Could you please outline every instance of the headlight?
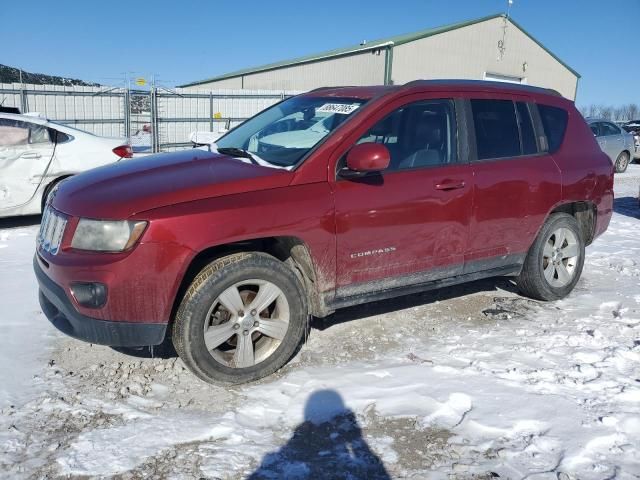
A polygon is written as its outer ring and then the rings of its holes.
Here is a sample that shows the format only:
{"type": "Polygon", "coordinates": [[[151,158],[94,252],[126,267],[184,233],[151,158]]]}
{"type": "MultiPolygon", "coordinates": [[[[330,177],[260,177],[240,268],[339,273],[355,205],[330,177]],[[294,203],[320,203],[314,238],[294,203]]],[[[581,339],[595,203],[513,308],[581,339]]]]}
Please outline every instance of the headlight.
{"type": "Polygon", "coordinates": [[[147,222],[143,221],[105,221],[86,219],[80,219],[75,231],[71,244],[72,248],[84,250],[112,252],[119,252],[124,251],[132,247],[140,237],[147,226],[147,222]]]}

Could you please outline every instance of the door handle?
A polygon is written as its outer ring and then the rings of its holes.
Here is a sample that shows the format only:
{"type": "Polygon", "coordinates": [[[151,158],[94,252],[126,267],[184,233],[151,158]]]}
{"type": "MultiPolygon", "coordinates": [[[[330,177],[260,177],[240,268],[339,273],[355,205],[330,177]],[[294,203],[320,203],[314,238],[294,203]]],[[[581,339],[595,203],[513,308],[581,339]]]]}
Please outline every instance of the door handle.
{"type": "Polygon", "coordinates": [[[40,153],[34,152],[26,152],[21,155],[22,158],[31,159],[36,159],[41,157],[40,153]]]}
{"type": "Polygon", "coordinates": [[[465,187],[466,183],[463,181],[443,181],[441,182],[436,184],[435,187],[438,190],[448,191],[449,190],[461,189],[465,187]]]}

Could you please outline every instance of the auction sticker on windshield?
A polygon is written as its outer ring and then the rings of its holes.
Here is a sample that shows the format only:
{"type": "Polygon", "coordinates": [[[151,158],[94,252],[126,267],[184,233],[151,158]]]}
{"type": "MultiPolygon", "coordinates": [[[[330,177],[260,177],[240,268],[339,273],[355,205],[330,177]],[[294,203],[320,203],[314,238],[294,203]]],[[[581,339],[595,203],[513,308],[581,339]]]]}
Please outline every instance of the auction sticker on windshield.
{"type": "Polygon", "coordinates": [[[344,104],[332,103],[328,103],[316,109],[316,112],[322,112],[342,114],[349,114],[356,110],[360,105],[358,104],[344,104]]]}

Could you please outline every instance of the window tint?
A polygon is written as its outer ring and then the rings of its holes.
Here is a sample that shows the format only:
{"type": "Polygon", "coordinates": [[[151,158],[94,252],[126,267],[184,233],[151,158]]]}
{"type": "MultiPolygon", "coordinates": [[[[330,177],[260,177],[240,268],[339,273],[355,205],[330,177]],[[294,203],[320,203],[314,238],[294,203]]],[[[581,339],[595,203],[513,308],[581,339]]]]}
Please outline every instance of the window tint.
{"type": "Polygon", "coordinates": [[[538,105],[540,116],[549,147],[549,152],[553,153],[555,151],[560,148],[565,134],[568,118],[568,114],[566,110],[560,108],[544,105],[538,105]]]}
{"type": "Polygon", "coordinates": [[[477,146],[477,155],[479,160],[497,158],[520,156],[520,146],[519,133],[514,104],[511,100],[495,100],[473,99],[471,103],[477,146]]]}
{"type": "Polygon", "coordinates": [[[538,150],[532,121],[529,109],[527,104],[523,102],[516,102],[516,106],[520,128],[521,141],[522,147],[522,155],[529,155],[538,153],[538,150]]]}
{"type": "Polygon", "coordinates": [[[453,102],[448,100],[437,100],[410,104],[395,111],[373,126],[357,143],[382,143],[389,149],[391,159],[389,170],[395,170],[417,168],[452,163],[456,161],[456,150],[455,119],[453,102]]]}
{"type": "Polygon", "coordinates": [[[601,132],[602,130],[602,135],[606,136],[611,135],[619,135],[620,133],[620,129],[616,126],[613,124],[606,122],[604,122],[600,124],[601,132]]]}
{"type": "Polygon", "coordinates": [[[598,125],[600,124],[596,123],[593,123],[589,125],[589,126],[591,130],[596,137],[600,136],[600,130],[598,125]]]}

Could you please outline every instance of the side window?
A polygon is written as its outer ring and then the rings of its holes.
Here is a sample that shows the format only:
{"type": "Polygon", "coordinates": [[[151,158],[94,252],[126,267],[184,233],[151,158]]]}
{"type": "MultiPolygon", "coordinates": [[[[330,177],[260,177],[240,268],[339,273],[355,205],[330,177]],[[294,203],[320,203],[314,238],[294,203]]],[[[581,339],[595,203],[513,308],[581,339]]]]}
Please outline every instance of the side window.
{"type": "Polygon", "coordinates": [[[510,100],[496,100],[472,99],[471,104],[477,147],[477,156],[479,160],[510,157],[515,157],[521,155],[519,132],[514,103],[510,100]]]}
{"type": "Polygon", "coordinates": [[[522,154],[525,155],[537,154],[538,152],[533,124],[528,105],[523,102],[516,102],[516,106],[520,130],[522,149],[522,154]]]}
{"type": "Polygon", "coordinates": [[[29,143],[34,144],[42,144],[51,143],[50,135],[49,134],[49,130],[45,127],[40,125],[34,124],[29,124],[30,136],[29,143]]]}
{"type": "Polygon", "coordinates": [[[375,125],[361,137],[357,143],[383,143],[389,149],[391,160],[388,170],[399,170],[448,164],[456,162],[456,155],[457,147],[454,104],[452,100],[429,100],[407,105],[393,112],[375,125]]]}
{"type": "Polygon", "coordinates": [[[599,125],[601,125],[602,135],[606,136],[613,135],[618,135],[621,133],[619,128],[613,124],[608,122],[604,122],[599,125]]]}
{"type": "Polygon", "coordinates": [[[10,147],[27,146],[29,139],[29,130],[26,123],[8,119],[0,119],[0,147],[10,147]]]}
{"type": "Polygon", "coordinates": [[[14,147],[31,144],[46,144],[51,142],[50,138],[49,131],[46,127],[28,122],[8,119],[0,119],[0,146],[7,147],[14,147]]]}
{"type": "Polygon", "coordinates": [[[601,136],[599,127],[599,123],[593,123],[589,125],[589,126],[594,135],[594,136],[598,137],[601,136]]]}
{"type": "Polygon", "coordinates": [[[552,153],[559,149],[563,142],[568,120],[568,115],[567,111],[561,108],[538,104],[538,108],[549,147],[549,153],[552,153]]]}

